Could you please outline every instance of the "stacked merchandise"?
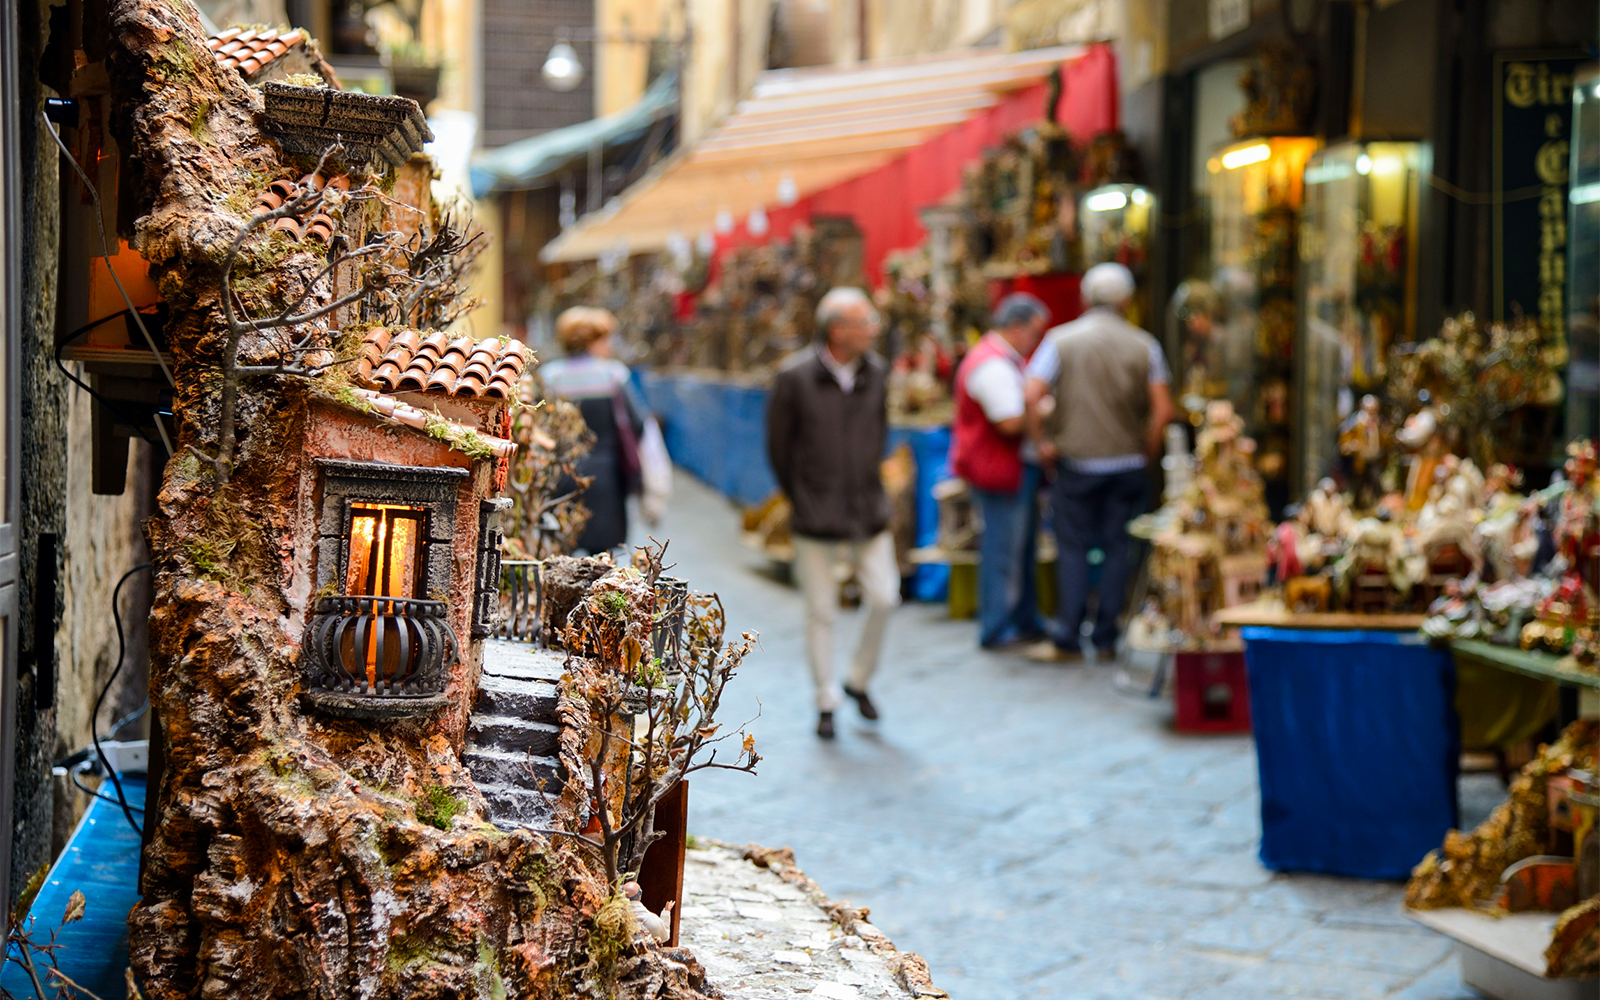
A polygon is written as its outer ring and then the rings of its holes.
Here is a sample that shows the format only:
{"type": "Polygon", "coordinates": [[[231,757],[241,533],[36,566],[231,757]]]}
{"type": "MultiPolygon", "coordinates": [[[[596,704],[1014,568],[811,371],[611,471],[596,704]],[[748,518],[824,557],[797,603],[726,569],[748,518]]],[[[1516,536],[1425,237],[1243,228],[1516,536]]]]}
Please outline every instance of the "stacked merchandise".
{"type": "Polygon", "coordinates": [[[1518,436],[1501,432],[1530,404],[1547,404],[1559,390],[1560,355],[1545,348],[1530,324],[1480,328],[1469,315],[1447,322],[1440,338],[1392,351],[1384,401],[1368,395],[1340,430],[1341,480],[1325,478],[1275,526],[1267,525],[1253,442],[1240,433],[1231,405],[1210,403],[1198,433],[1196,457],[1175,452],[1164,464],[1183,481],[1160,511],[1136,521],[1134,530],[1155,545],[1151,575],[1159,589],[1136,624],[1135,634],[1170,635],[1167,645],[1191,645],[1215,637],[1209,620],[1216,610],[1248,601],[1256,590],[1272,585],[1287,612],[1430,613],[1423,629],[1436,638],[1480,638],[1575,656],[1582,664],[1593,664],[1600,613],[1600,485],[1593,442],[1569,443],[1565,468],[1548,488],[1524,494],[1518,469],[1503,461],[1503,449],[1518,436]]]}

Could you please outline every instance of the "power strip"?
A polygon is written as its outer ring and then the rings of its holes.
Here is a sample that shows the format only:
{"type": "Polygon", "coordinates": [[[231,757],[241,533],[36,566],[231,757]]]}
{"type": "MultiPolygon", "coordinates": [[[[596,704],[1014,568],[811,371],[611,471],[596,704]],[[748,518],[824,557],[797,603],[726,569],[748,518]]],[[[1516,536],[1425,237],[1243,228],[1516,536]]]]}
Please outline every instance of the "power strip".
{"type": "Polygon", "coordinates": [[[120,774],[148,774],[149,764],[149,740],[127,741],[115,741],[101,740],[100,746],[114,771],[120,774]]]}

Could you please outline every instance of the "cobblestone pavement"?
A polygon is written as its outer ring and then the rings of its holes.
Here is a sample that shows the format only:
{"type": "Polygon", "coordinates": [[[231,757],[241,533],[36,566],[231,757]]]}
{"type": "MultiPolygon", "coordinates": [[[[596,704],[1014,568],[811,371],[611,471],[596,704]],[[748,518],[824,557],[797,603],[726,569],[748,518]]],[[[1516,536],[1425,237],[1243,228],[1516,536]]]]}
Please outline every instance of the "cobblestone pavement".
{"type": "Polygon", "coordinates": [[[681,939],[706,969],[709,979],[731,1000],[782,1000],[804,994],[836,1000],[908,1000],[910,994],[897,982],[888,963],[859,934],[846,932],[801,888],[743,859],[741,850],[710,846],[687,852],[681,939]]]}
{"type": "MultiPolygon", "coordinates": [[[[875,692],[885,718],[873,726],[844,709],[836,744],[816,740],[798,593],[763,575],[764,559],[739,545],[737,511],[703,485],[680,473],[673,508],[653,535],[672,539],[669,555],[696,589],[720,591],[733,629],[760,631],[761,647],[731,691],[726,717],[762,712],[753,727],[765,758],[758,777],[705,771],[692,779],[690,832],[726,841],[793,846],[799,864],[833,898],[872,908],[872,921],[901,947],[926,957],[935,983],[960,1000],[1110,1000],[1248,1000],[1277,996],[1468,1000],[1447,941],[1401,916],[1399,884],[1273,874],[1256,861],[1259,826],[1254,752],[1248,737],[1189,737],[1170,732],[1167,706],[1118,695],[1105,667],[1041,665],[976,649],[973,623],[949,621],[939,606],[909,604],[896,613],[875,692]]],[[[854,615],[844,615],[841,640],[853,639],[854,615]]]]}

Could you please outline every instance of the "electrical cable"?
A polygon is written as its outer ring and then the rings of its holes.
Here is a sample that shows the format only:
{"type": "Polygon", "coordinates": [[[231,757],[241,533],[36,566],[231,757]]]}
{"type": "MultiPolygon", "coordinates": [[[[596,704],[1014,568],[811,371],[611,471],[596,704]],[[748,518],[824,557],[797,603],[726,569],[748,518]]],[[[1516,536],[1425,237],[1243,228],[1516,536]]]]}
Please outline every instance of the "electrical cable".
{"type": "MultiPolygon", "coordinates": [[[[86,392],[117,419],[147,444],[153,444],[143,430],[107,399],[88,384],[73,374],[65,365],[62,359],[63,351],[73,341],[95,327],[128,314],[124,311],[112,314],[79,327],[61,340],[55,349],[55,362],[63,375],[86,392]]],[[[160,427],[160,418],[158,413],[155,417],[156,424],[160,427]]]]}
{"type": "MultiPolygon", "coordinates": [[[[79,177],[94,205],[96,226],[102,249],[102,257],[106,263],[107,269],[151,352],[171,388],[175,389],[175,380],[137,309],[122,284],[110,260],[111,255],[103,224],[103,210],[97,190],[49,120],[48,115],[41,109],[41,114],[47,131],[79,177]]],[[[157,418],[156,426],[170,458],[173,454],[172,443],[162,422],[157,418]]]]}
{"type": "MultiPolygon", "coordinates": [[[[89,788],[81,782],[80,775],[85,772],[83,768],[76,768],[68,771],[70,779],[75,787],[94,798],[99,799],[112,805],[120,805],[117,799],[112,798],[99,791],[89,788]]],[[[134,811],[143,814],[145,810],[143,808],[129,806],[134,811]]]]}
{"type": "Polygon", "coordinates": [[[148,696],[139,707],[130,712],[112,726],[108,731],[108,735],[115,736],[125,727],[144,715],[150,707],[148,696]]]}
{"type": "Polygon", "coordinates": [[[124,288],[110,261],[109,243],[106,237],[103,224],[103,211],[97,190],[79,163],[62,140],[45,113],[41,110],[46,128],[60,150],[64,154],[85,187],[96,209],[95,217],[102,250],[102,258],[106,260],[108,270],[129,310],[134,313],[136,323],[170,386],[175,388],[175,381],[153,339],[124,288]]]}
{"type": "Polygon", "coordinates": [[[101,746],[98,728],[98,718],[104,701],[122,666],[126,651],[124,631],[120,609],[120,593],[127,580],[137,573],[154,568],[151,563],[145,563],[131,569],[122,576],[114,587],[112,602],[112,609],[119,650],[115,667],[97,697],[91,717],[91,734],[96,754],[114,786],[118,801],[128,822],[138,835],[143,836],[143,825],[134,819],[120,780],[101,746]]]}

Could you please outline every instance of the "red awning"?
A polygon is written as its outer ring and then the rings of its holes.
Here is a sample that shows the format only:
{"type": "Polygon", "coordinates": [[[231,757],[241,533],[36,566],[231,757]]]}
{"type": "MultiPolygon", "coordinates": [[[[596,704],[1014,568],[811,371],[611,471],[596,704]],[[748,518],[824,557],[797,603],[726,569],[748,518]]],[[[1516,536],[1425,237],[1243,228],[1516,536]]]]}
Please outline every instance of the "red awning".
{"type": "Polygon", "coordinates": [[[1048,76],[1060,66],[1065,84],[1057,110],[1057,121],[1081,141],[1118,127],[1115,57],[1106,44],[1011,53],[965,52],[843,69],[775,71],[761,75],[749,98],[696,145],[682,151],[620,196],[613,206],[577,221],[541,254],[549,261],[590,259],[606,251],[647,252],[664,248],[673,234],[689,239],[711,230],[717,214],[727,212],[737,224],[719,243],[723,248],[781,237],[813,215],[849,215],[865,234],[865,269],[870,281],[880,281],[882,260],[891,251],[915,246],[924,236],[917,212],[946,198],[960,187],[962,169],[1009,134],[1044,117],[1048,76]],[[759,206],[767,213],[770,229],[758,241],[745,230],[750,211],[759,206]],[[778,189],[791,183],[799,200],[787,207],[779,205],[778,189]]]}

